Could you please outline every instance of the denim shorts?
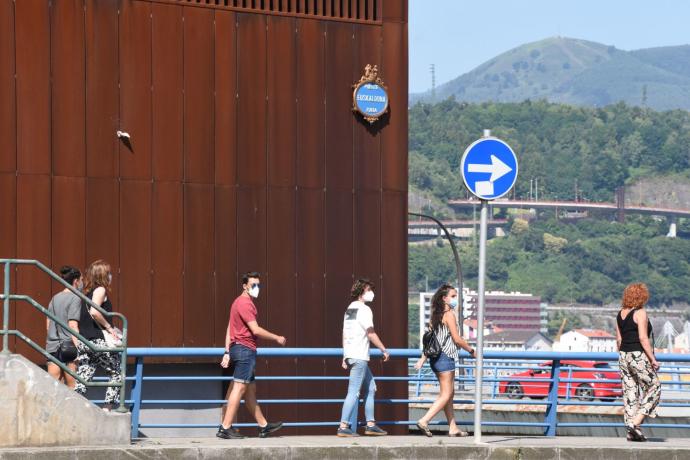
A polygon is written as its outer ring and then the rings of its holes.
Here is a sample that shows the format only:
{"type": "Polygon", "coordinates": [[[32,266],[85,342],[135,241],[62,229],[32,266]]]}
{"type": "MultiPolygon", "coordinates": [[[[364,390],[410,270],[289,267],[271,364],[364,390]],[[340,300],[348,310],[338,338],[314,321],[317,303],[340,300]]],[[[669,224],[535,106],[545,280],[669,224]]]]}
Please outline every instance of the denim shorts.
{"type": "Polygon", "coordinates": [[[253,383],[255,379],[256,351],[243,345],[235,343],[230,347],[230,356],[233,373],[233,381],[241,383],[253,383]]]}
{"type": "Polygon", "coordinates": [[[441,373],[450,371],[454,371],[456,367],[455,360],[443,352],[436,358],[431,360],[430,361],[430,366],[432,370],[436,373],[441,373]]]}

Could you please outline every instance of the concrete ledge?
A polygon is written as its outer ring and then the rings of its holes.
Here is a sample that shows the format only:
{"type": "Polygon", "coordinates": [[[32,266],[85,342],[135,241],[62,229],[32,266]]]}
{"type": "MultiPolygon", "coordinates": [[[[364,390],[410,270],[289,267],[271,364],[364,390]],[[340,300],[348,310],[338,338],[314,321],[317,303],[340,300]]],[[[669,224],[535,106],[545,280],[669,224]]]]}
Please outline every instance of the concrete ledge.
{"type": "Polygon", "coordinates": [[[62,460],[84,458],[97,458],[101,460],[148,459],[222,460],[230,459],[247,460],[268,458],[272,460],[377,459],[481,459],[512,460],[543,459],[564,460],[568,459],[607,460],[627,459],[642,460],[678,460],[690,458],[690,441],[686,439],[656,439],[646,443],[632,443],[620,438],[561,437],[557,438],[523,437],[485,437],[483,444],[475,445],[472,438],[452,438],[436,436],[432,439],[416,436],[391,436],[383,438],[337,438],[333,436],[297,436],[265,439],[223,440],[215,438],[184,439],[180,438],[139,440],[130,446],[114,447],[30,448],[0,450],[0,460],[62,460]]]}
{"type": "Polygon", "coordinates": [[[98,445],[130,445],[130,414],[107,413],[53,378],[46,372],[22,356],[16,354],[0,353],[0,447],[98,445]]]}

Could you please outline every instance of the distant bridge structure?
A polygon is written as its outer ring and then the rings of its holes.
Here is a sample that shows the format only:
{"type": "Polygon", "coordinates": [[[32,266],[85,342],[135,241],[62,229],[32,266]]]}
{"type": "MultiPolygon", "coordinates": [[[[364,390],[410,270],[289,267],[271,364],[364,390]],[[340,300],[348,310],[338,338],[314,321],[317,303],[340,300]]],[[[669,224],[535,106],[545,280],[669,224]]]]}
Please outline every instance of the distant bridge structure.
{"type": "MultiPolygon", "coordinates": [[[[554,201],[541,201],[508,199],[491,201],[491,207],[496,208],[529,209],[557,210],[574,211],[608,211],[617,214],[618,220],[622,222],[627,213],[666,217],[669,221],[669,231],[667,236],[672,237],[676,236],[678,218],[690,218],[690,209],[679,209],[654,206],[625,205],[622,194],[617,193],[617,202],[554,201]]],[[[454,209],[471,209],[480,204],[477,200],[469,199],[451,200],[447,203],[454,209]]]]}

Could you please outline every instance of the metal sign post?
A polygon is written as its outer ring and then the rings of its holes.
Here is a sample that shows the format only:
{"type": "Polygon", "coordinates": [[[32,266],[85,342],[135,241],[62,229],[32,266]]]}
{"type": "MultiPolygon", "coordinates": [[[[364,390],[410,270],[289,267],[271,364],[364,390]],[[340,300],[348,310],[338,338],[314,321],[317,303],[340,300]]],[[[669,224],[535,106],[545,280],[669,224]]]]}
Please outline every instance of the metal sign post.
{"type": "Polygon", "coordinates": [[[469,191],[481,201],[480,218],[480,229],[478,283],[477,316],[477,340],[475,352],[476,363],[475,372],[474,443],[481,443],[483,359],[483,345],[485,294],[486,252],[488,217],[488,201],[504,196],[512,189],[516,181],[518,168],[516,156],[508,144],[496,138],[491,137],[490,130],[484,130],[484,136],[469,146],[463,154],[461,162],[461,171],[464,183],[469,191]]]}
{"type": "Polygon", "coordinates": [[[483,364],[483,344],[485,293],[486,251],[488,208],[488,204],[486,200],[481,200],[480,217],[480,234],[479,251],[478,284],[477,325],[477,340],[475,352],[476,365],[475,368],[475,397],[474,420],[474,439],[475,443],[481,443],[482,396],[483,364]]]}

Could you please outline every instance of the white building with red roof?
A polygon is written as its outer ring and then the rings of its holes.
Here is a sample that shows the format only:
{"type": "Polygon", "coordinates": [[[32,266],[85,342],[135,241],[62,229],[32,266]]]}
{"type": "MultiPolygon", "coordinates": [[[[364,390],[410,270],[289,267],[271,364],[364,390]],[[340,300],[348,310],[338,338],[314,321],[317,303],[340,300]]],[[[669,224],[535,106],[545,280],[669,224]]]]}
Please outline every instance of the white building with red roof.
{"type": "Polygon", "coordinates": [[[553,347],[553,351],[593,352],[617,352],[616,341],[616,337],[608,332],[600,329],[575,329],[563,334],[559,341],[554,342],[553,347]]]}

